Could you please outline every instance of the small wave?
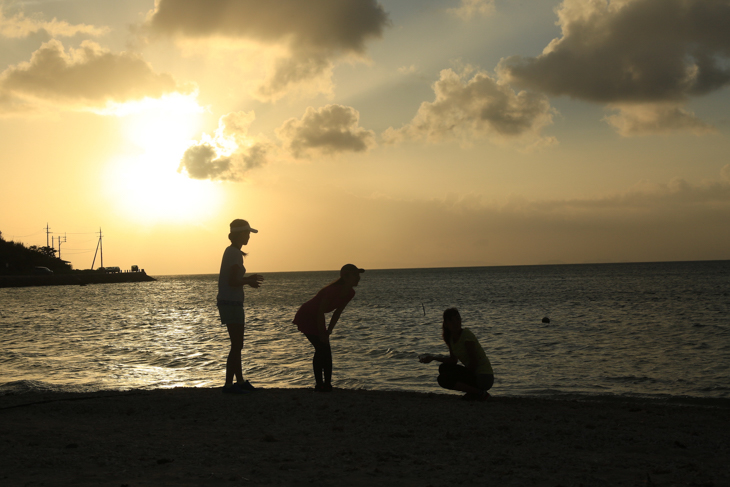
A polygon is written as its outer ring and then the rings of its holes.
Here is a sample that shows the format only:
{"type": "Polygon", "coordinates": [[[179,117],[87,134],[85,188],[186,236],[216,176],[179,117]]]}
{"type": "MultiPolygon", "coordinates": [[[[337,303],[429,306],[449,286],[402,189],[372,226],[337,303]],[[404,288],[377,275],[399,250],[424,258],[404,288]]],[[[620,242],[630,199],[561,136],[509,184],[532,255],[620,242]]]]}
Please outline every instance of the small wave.
{"type": "Polygon", "coordinates": [[[0,395],[6,395],[51,392],[92,392],[100,389],[90,385],[68,384],[58,384],[32,380],[20,380],[0,384],[0,395]]]}

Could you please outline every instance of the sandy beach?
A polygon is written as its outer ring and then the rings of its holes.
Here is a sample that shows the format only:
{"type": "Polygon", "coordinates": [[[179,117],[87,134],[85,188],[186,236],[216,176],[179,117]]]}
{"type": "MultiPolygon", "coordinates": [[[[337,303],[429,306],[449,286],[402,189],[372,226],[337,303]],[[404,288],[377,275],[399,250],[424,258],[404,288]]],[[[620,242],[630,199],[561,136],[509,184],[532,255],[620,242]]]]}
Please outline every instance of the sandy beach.
{"type": "Polygon", "coordinates": [[[496,396],[489,402],[467,402],[452,394],[337,390],[327,395],[303,389],[272,389],[239,396],[222,394],[219,389],[178,388],[167,390],[114,392],[84,394],[38,393],[0,396],[0,484],[10,486],[65,485],[155,486],[202,485],[428,485],[665,486],[730,486],[730,400],[659,400],[611,398],[546,399],[496,396]]]}

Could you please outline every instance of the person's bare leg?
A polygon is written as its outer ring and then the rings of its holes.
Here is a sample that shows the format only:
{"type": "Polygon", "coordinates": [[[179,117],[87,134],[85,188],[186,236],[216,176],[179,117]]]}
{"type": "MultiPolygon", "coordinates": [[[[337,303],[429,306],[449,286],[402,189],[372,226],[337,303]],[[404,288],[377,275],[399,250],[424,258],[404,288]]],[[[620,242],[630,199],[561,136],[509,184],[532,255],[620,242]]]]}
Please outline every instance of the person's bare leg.
{"type": "Polygon", "coordinates": [[[241,355],[243,346],[245,324],[237,324],[231,325],[227,325],[229,335],[231,342],[231,346],[227,360],[226,367],[226,385],[232,385],[234,376],[238,382],[243,382],[242,367],[242,359],[241,355]]]}

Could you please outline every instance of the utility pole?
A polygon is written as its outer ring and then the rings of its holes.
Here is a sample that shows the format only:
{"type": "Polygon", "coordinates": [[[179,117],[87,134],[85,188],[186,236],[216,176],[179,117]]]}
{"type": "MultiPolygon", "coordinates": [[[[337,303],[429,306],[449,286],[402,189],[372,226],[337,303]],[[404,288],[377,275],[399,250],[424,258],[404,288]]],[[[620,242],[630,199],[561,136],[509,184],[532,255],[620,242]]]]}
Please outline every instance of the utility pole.
{"type": "Polygon", "coordinates": [[[46,232],[47,234],[47,243],[46,247],[49,247],[49,237],[50,233],[51,233],[47,222],[46,232]]]}
{"type": "Polygon", "coordinates": [[[101,260],[101,267],[103,268],[103,258],[102,237],[102,231],[100,226],[99,237],[99,238],[97,246],[91,268],[93,271],[97,253],[100,252],[101,260]]]}
{"type": "Polygon", "coordinates": [[[61,259],[61,243],[65,243],[67,241],[66,234],[64,234],[62,242],[60,234],[57,238],[58,248],[58,258],[61,259]]]}

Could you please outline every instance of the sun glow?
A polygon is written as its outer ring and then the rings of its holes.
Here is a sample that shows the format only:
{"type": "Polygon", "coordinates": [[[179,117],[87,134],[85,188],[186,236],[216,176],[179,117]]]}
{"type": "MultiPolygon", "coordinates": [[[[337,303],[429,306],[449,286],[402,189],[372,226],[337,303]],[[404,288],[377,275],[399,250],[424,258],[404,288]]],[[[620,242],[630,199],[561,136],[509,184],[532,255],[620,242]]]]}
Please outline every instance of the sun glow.
{"type": "Polygon", "coordinates": [[[107,193],[124,216],[144,223],[171,222],[189,222],[208,217],[218,208],[222,199],[215,183],[208,181],[193,180],[178,172],[179,163],[194,134],[200,130],[200,115],[203,110],[192,97],[177,95],[161,99],[138,102],[118,112],[124,121],[124,134],[130,143],[130,152],[110,162],[106,187],[107,193]]]}

